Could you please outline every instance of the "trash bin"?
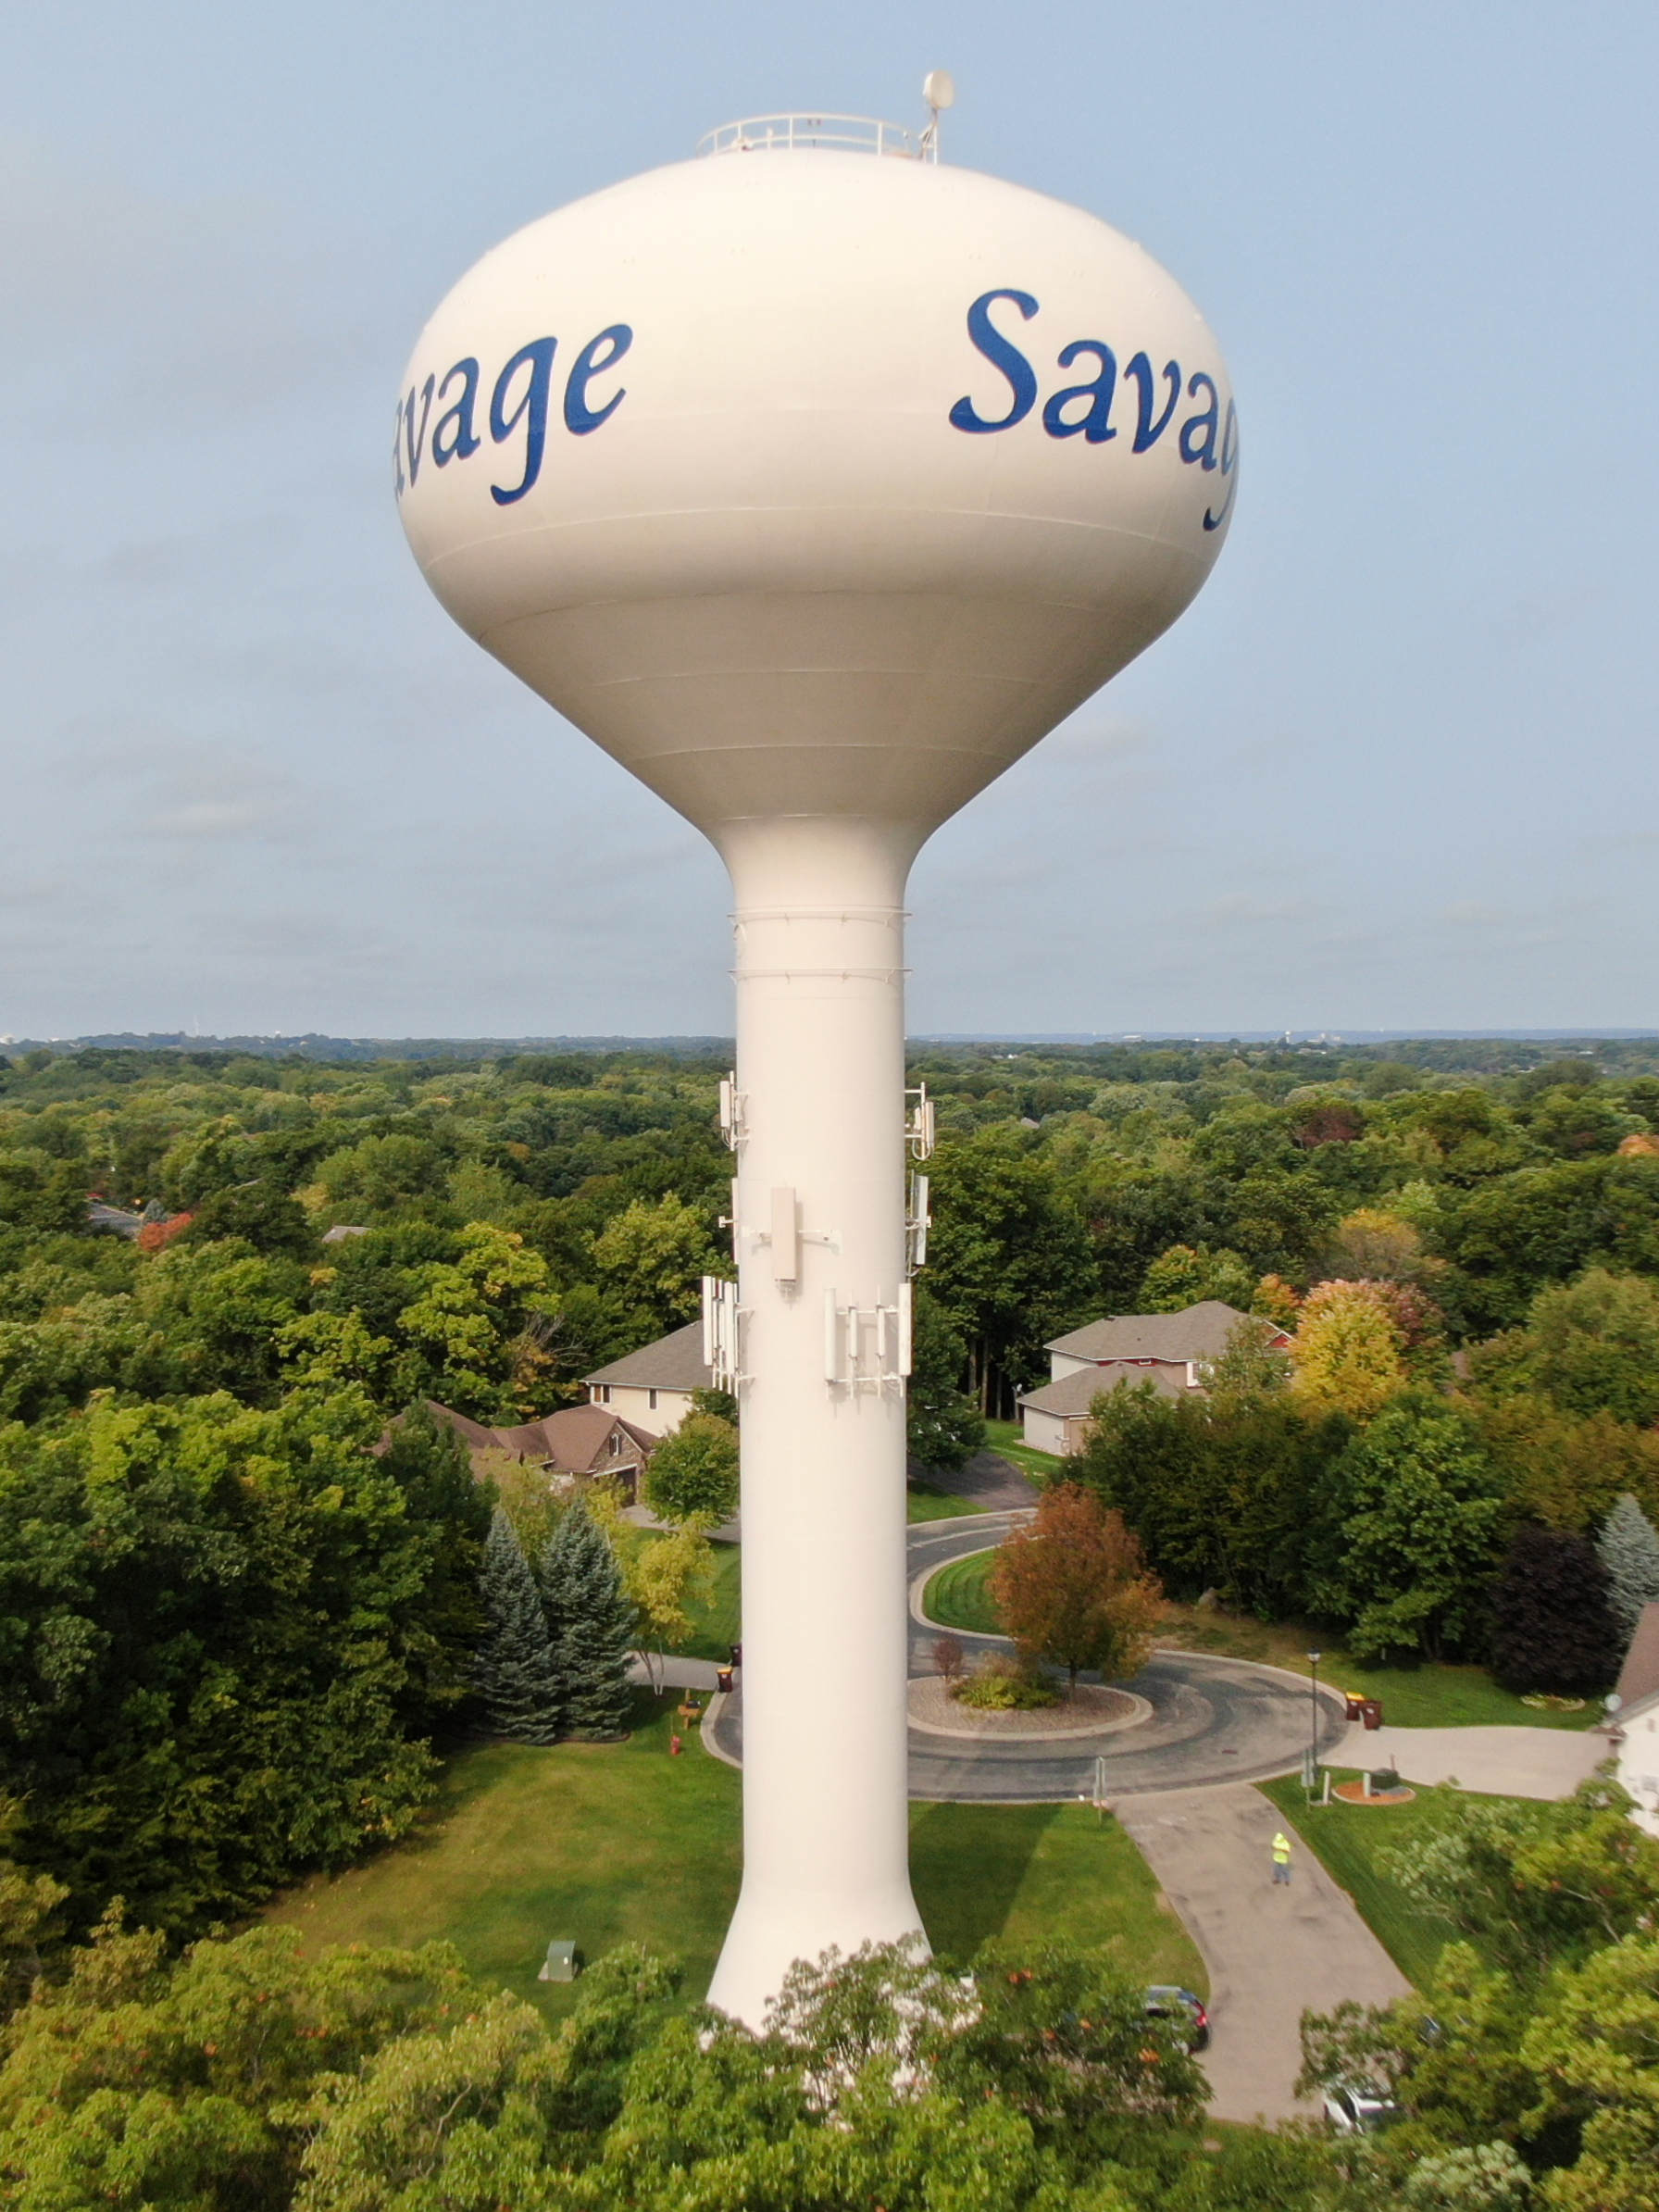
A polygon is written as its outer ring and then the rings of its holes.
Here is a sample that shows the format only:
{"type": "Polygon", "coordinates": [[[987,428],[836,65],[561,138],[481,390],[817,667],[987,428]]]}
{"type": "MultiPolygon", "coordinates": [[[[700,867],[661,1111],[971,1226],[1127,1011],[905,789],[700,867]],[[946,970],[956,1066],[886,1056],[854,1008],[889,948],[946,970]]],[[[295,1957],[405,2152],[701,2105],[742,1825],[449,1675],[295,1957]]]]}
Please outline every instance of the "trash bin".
{"type": "Polygon", "coordinates": [[[742,1645],[740,1642],[730,1646],[730,1664],[734,1668],[742,1666],[742,1645]]]}
{"type": "Polygon", "coordinates": [[[718,1693],[723,1694],[731,1693],[733,1683],[733,1668],[729,1666],[717,1668],[717,1686],[718,1693]]]}
{"type": "Polygon", "coordinates": [[[1383,1719],[1382,1705],[1379,1700],[1367,1698],[1361,1701],[1361,1717],[1365,1727],[1368,1731],[1381,1728],[1383,1719]]]}
{"type": "Polygon", "coordinates": [[[1347,1693],[1346,1697],[1345,1719],[1350,1723],[1363,1721],[1366,1701],[1358,1693],[1347,1693]]]}

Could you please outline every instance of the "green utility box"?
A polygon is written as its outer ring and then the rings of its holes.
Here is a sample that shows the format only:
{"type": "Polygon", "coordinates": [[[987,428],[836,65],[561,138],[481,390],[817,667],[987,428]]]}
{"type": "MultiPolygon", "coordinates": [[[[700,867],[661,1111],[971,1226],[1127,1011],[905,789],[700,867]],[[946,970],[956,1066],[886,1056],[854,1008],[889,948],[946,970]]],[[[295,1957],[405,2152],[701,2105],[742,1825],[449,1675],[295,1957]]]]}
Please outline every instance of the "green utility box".
{"type": "Polygon", "coordinates": [[[549,1943],[545,1959],[539,1972],[538,1980],[548,1982],[569,1982],[577,1978],[580,1970],[575,1942],[570,1940],[556,1939],[549,1943]]]}

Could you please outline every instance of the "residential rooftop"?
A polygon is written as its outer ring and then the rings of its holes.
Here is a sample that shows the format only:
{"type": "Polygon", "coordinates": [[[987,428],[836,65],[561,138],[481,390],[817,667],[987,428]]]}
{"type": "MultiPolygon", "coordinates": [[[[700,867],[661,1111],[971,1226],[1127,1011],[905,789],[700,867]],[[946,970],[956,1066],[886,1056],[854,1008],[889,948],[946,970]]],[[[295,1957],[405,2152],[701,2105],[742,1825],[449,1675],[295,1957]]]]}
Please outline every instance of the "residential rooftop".
{"type": "Polygon", "coordinates": [[[688,1392],[714,1387],[712,1368],[705,1362],[702,1322],[694,1321],[583,1377],[583,1383],[688,1392]]]}
{"type": "MultiPolygon", "coordinates": [[[[1112,1317],[1093,1321],[1045,1345],[1048,1352],[1102,1364],[1125,1360],[1147,1360],[1180,1364],[1190,1360],[1219,1357],[1234,1328],[1252,1318],[1224,1301],[1202,1300],[1178,1312],[1112,1317]]],[[[1281,1330],[1272,1341],[1289,1342],[1281,1330]]]]}

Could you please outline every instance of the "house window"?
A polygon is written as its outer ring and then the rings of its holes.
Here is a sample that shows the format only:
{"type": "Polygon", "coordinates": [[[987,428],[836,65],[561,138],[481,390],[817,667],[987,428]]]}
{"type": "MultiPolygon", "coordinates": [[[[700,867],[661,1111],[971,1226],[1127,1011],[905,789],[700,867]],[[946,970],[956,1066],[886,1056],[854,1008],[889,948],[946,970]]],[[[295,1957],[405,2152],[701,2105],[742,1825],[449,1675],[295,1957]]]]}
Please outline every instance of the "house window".
{"type": "Polygon", "coordinates": [[[612,1456],[617,1456],[622,1448],[622,1438],[619,1431],[613,1430],[608,1442],[608,1450],[612,1456]]]}
{"type": "Polygon", "coordinates": [[[650,1410],[656,1410],[658,1403],[658,1393],[656,1389],[653,1388],[648,1391],[648,1406],[650,1410]]]}
{"type": "Polygon", "coordinates": [[[608,1405],[611,1401],[611,1385],[599,1385],[598,1390],[598,1403],[608,1405]]]}

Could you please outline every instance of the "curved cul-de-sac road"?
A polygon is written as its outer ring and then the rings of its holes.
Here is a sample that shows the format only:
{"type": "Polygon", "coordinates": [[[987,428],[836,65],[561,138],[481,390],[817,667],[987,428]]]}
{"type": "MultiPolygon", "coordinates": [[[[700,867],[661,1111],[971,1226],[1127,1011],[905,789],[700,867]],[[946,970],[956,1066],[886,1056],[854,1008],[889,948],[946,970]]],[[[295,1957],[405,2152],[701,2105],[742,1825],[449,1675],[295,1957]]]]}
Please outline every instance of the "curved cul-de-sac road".
{"type": "MultiPolygon", "coordinates": [[[[1316,1700],[1294,1677],[1248,1662],[1160,1650],[1128,1687],[1151,1706],[1151,1716],[1135,1728],[1061,1740],[949,1738],[913,1728],[909,1738],[910,1793],[917,1799],[1025,1803],[1071,1800],[1095,1793],[1103,1759],[1105,1795],[1112,1800],[1141,1793],[1266,1778],[1298,1768],[1316,1725],[1321,1756],[1341,1741],[1345,1727],[1342,1703],[1322,1692],[1316,1700]]],[[[920,1599],[926,1582],[942,1566],[996,1543],[1026,1513],[1017,1510],[919,1524],[909,1531],[911,1677],[933,1673],[933,1645],[942,1630],[924,1618],[920,1599]]],[[[712,1715],[711,1747],[736,1762],[742,1759],[741,1687],[712,1715]]],[[[1005,1646],[1001,1640],[953,1630],[971,1660],[980,1650],[1005,1646]]]]}
{"type": "MultiPolygon", "coordinates": [[[[1290,1887],[1272,1883],[1269,1844],[1280,1816],[1250,1781],[1296,1769],[1316,1729],[1322,1757],[1338,1748],[1346,1733],[1341,1701],[1279,1670],[1244,1662],[1161,1650],[1129,1686],[1153,1708],[1139,1725],[1092,1738],[966,1741],[910,1731],[910,1789],[913,1798],[1017,1803],[1062,1801],[1095,1793],[1099,1759],[1106,1795],[1203,1953],[1209,1974],[1213,2043],[1204,2056],[1216,2117],[1239,2120],[1307,2114],[1292,2090],[1300,2064],[1299,2020],[1304,2006],[1326,2012],[1345,1999],[1381,2005],[1404,1993],[1406,1983],[1345,1894],[1299,1843],[1290,1887]]],[[[911,1677],[933,1674],[933,1645],[941,1631],[920,1617],[925,1582],[944,1564],[996,1543],[1029,1507],[917,1525],[909,1531],[911,1677]]],[[[738,1764],[742,1756],[742,1689],[713,1703],[704,1729],[709,1750],[738,1764]]],[[[1001,1641],[953,1630],[970,1655],[1001,1641]]]]}

